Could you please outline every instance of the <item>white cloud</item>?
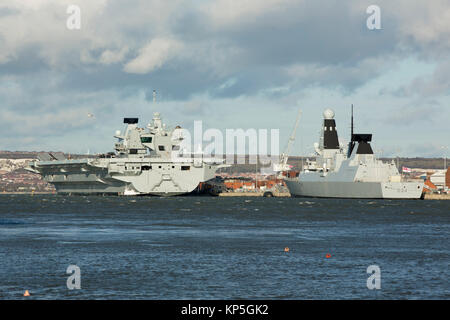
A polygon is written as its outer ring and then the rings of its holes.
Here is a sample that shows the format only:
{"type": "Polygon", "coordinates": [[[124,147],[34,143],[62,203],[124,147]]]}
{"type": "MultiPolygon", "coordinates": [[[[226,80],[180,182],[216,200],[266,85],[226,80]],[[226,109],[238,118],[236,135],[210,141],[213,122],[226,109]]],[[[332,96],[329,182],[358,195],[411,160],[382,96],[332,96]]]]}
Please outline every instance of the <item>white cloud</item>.
{"type": "Polygon", "coordinates": [[[310,86],[316,85],[325,86],[329,85],[343,88],[350,87],[348,88],[357,87],[361,84],[366,84],[372,80],[374,80],[379,76],[388,70],[392,69],[398,62],[398,58],[391,55],[384,55],[379,57],[371,57],[357,61],[355,65],[332,64],[308,64],[304,63],[296,64],[283,68],[285,73],[291,78],[294,83],[301,83],[310,86]]]}
{"type": "Polygon", "coordinates": [[[121,62],[125,57],[129,50],[128,47],[125,47],[119,50],[104,50],[100,57],[100,63],[106,65],[121,62]]]}
{"type": "Polygon", "coordinates": [[[77,2],[81,9],[82,28],[78,30],[67,30],[66,21],[69,16],[66,11],[67,7],[74,2],[70,0],[49,0],[29,1],[12,0],[2,6],[14,12],[0,18],[0,34],[2,55],[4,63],[18,59],[21,53],[33,48],[35,56],[40,58],[52,67],[65,68],[72,57],[83,48],[98,48],[104,45],[105,41],[96,34],[95,22],[100,16],[103,9],[107,5],[107,0],[95,1],[81,0],[77,2]]]}
{"type": "Polygon", "coordinates": [[[210,19],[213,25],[220,27],[221,26],[226,26],[235,25],[249,21],[250,21],[264,14],[278,10],[286,9],[288,7],[293,4],[297,4],[302,1],[284,0],[241,0],[237,1],[233,0],[218,0],[216,1],[212,1],[202,8],[205,13],[210,19]]]}
{"type": "Polygon", "coordinates": [[[124,67],[124,71],[131,73],[143,74],[151,72],[161,67],[166,62],[176,56],[182,48],[182,44],[180,42],[173,39],[163,38],[155,38],[148,44],[139,51],[139,55],[134,59],[127,63],[124,67]]]}
{"type": "MultiPolygon", "coordinates": [[[[304,105],[325,106],[357,104],[367,105],[386,114],[394,113],[388,108],[411,106],[411,116],[418,121],[433,103],[413,100],[423,97],[440,100],[435,109],[442,113],[431,118],[437,125],[429,130],[405,131],[412,138],[445,139],[449,132],[436,133],[448,112],[450,32],[450,7],[445,0],[380,0],[375,3],[381,7],[382,30],[371,32],[365,28],[366,7],[374,3],[369,0],[332,1],[278,0],[202,0],[191,2],[176,0],[9,0],[0,2],[0,99],[3,111],[8,110],[0,119],[2,136],[45,135],[59,136],[65,127],[67,140],[78,141],[92,119],[85,117],[88,112],[95,113],[97,121],[103,115],[112,118],[108,124],[98,121],[98,129],[108,133],[125,112],[138,113],[152,108],[144,94],[155,88],[176,111],[167,116],[169,120],[177,116],[217,118],[216,123],[224,126],[247,125],[272,125],[274,113],[286,112],[299,99],[304,105]],[[407,76],[408,70],[398,68],[398,63],[412,57],[423,63],[438,67],[426,77],[419,72],[404,81],[382,78],[392,70],[407,76]],[[80,5],[82,24],[81,30],[69,31],[66,26],[68,4],[80,5]],[[380,86],[391,89],[405,87],[403,96],[378,95],[380,86]],[[12,128],[6,119],[20,123],[22,129],[12,128]],[[257,108],[262,105],[267,106],[264,113],[257,108]],[[140,91],[144,92],[139,99],[134,96],[140,91]],[[143,74],[138,78],[129,74],[143,74]],[[152,75],[158,69],[158,78],[152,75]]],[[[413,70],[419,69],[418,63],[407,64],[413,70]]],[[[291,115],[286,114],[283,122],[289,122],[291,115]]],[[[67,148],[67,141],[61,141],[61,148],[67,148]]],[[[390,136],[379,142],[389,143],[390,136]]],[[[386,131],[392,136],[392,127],[386,131]]]]}
{"type": "Polygon", "coordinates": [[[402,10],[398,10],[398,6],[394,6],[391,1],[386,6],[392,10],[392,13],[399,22],[399,27],[401,32],[405,38],[412,38],[418,44],[427,49],[432,50],[438,48],[450,49],[450,8],[448,0],[418,1],[402,0],[401,4],[402,10]]]}

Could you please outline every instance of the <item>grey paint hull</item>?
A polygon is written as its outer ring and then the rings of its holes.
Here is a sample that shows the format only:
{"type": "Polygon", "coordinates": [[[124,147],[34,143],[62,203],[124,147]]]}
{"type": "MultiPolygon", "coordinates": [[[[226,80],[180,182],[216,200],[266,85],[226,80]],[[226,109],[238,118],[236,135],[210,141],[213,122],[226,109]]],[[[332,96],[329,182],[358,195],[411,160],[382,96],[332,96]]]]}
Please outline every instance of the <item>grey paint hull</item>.
{"type": "Polygon", "coordinates": [[[356,182],[318,182],[306,181],[302,182],[297,180],[285,180],[286,184],[292,196],[312,197],[333,198],[349,198],[372,199],[420,199],[422,194],[422,188],[423,184],[414,182],[356,182]]]}
{"type": "Polygon", "coordinates": [[[116,194],[114,195],[121,194],[125,191],[126,185],[125,183],[120,183],[108,184],[96,182],[72,182],[67,182],[58,183],[52,182],[58,194],[116,194]]]}
{"type": "Polygon", "coordinates": [[[215,177],[216,166],[204,166],[197,168],[191,164],[191,169],[188,171],[180,171],[180,164],[164,163],[151,163],[155,169],[148,171],[142,171],[129,175],[109,172],[107,163],[102,167],[93,166],[86,160],[71,160],[73,161],[51,162],[40,162],[38,167],[34,170],[42,175],[44,180],[54,185],[58,194],[90,194],[139,195],[172,196],[192,193],[200,182],[209,180],[215,177]]]}
{"type": "MultiPolygon", "coordinates": [[[[126,195],[127,185],[129,184],[118,181],[110,181],[108,182],[103,179],[102,178],[103,182],[98,182],[88,181],[84,182],[78,181],[77,182],[67,181],[59,183],[51,182],[55,187],[57,193],[64,195],[73,195],[77,194],[84,195],[102,195],[106,194],[113,195],[126,195]]],[[[169,191],[145,193],[133,194],[128,195],[142,195],[165,196],[174,196],[178,195],[187,194],[194,190],[184,191],[171,191],[167,190],[169,191]]]]}

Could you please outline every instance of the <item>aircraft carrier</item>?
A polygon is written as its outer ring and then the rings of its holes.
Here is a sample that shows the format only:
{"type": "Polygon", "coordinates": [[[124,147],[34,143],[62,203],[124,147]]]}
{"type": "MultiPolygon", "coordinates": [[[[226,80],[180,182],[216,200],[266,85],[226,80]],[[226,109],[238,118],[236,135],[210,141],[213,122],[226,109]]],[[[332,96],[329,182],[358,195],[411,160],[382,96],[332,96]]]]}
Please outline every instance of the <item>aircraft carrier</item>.
{"type": "Polygon", "coordinates": [[[54,185],[58,194],[101,194],[170,196],[186,194],[196,189],[200,182],[204,182],[214,178],[217,169],[223,166],[219,161],[190,153],[184,154],[180,147],[183,136],[174,133],[179,127],[168,130],[161,120],[160,114],[156,112],[151,123],[145,128],[138,128],[138,118],[125,118],[126,129],[123,134],[119,131],[115,135],[117,142],[114,147],[115,151],[102,157],[78,159],[68,159],[50,154],[41,155],[39,160],[30,162],[26,169],[42,175],[44,180],[54,185]],[[174,159],[174,151],[179,158],[174,159]]]}
{"type": "Polygon", "coordinates": [[[353,109],[352,107],[352,130],[350,143],[346,146],[339,144],[334,111],[330,109],[326,109],[323,114],[324,118],[321,133],[320,142],[315,144],[316,160],[308,160],[297,178],[287,178],[285,182],[292,196],[338,198],[396,199],[419,199],[422,195],[424,183],[420,181],[405,181],[399,172],[394,162],[390,163],[384,163],[376,158],[371,147],[372,134],[353,134],[353,109]]]}

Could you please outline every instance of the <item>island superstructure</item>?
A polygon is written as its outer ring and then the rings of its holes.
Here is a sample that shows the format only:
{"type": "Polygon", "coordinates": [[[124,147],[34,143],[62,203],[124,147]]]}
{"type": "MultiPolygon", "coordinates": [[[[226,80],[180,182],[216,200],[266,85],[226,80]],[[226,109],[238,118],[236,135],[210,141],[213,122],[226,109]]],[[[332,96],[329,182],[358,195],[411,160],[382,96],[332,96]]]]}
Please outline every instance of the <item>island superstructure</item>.
{"type": "Polygon", "coordinates": [[[292,196],[339,198],[397,199],[421,199],[424,183],[420,181],[404,181],[394,162],[385,163],[375,157],[371,146],[372,134],[353,134],[353,109],[352,107],[352,130],[350,143],[346,146],[339,143],[334,111],[330,109],[326,109],[323,114],[324,118],[321,133],[320,142],[315,144],[316,160],[308,160],[297,178],[287,178],[285,182],[292,196]]]}
{"type": "Polygon", "coordinates": [[[138,118],[125,118],[124,122],[127,126],[124,133],[117,131],[115,136],[118,140],[114,147],[115,152],[96,158],[72,159],[50,159],[50,157],[41,156],[41,160],[30,162],[27,170],[41,174],[44,180],[54,185],[58,194],[102,194],[170,196],[191,193],[200,183],[214,178],[217,169],[223,166],[219,161],[190,153],[183,154],[179,147],[184,137],[175,130],[181,128],[167,129],[158,112],[155,112],[152,122],[145,128],[138,127],[138,118]],[[174,159],[174,152],[178,157],[174,159]]]}

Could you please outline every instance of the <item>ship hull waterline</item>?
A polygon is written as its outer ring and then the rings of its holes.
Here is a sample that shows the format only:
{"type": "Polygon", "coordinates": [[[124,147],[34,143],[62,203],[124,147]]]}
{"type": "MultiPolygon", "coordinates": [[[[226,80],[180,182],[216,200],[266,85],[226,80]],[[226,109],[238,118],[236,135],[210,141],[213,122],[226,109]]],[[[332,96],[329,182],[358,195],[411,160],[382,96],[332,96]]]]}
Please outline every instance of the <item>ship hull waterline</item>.
{"type": "Polygon", "coordinates": [[[302,182],[297,180],[284,180],[290,192],[292,197],[327,198],[356,199],[408,199],[422,199],[423,184],[414,182],[401,182],[397,183],[393,182],[313,182],[308,181],[302,182]]]}
{"type": "MultiPolygon", "coordinates": [[[[44,180],[54,186],[55,190],[58,195],[108,195],[131,196],[149,196],[166,197],[184,195],[189,195],[198,187],[198,183],[194,183],[197,179],[194,172],[188,173],[184,176],[184,180],[181,188],[171,178],[170,180],[162,179],[162,175],[165,173],[164,168],[159,170],[157,168],[154,172],[158,178],[148,177],[145,181],[160,181],[152,184],[159,184],[151,191],[137,191],[132,183],[128,182],[129,177],[121,175],[109,175],[107,168],[100,168],[92,166],[87,166],[87,160],[73,161],[63,165],[59,164],[55,165],[44,162],[39,165],[39,171],[35,170],[32,171],[42,175],[44,180]]],[[[204,182],[214,178],[213,169],[199,182],[204,182]]],[[[149,171],[144,174],[151,174],[149,171]]]]}

